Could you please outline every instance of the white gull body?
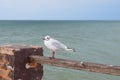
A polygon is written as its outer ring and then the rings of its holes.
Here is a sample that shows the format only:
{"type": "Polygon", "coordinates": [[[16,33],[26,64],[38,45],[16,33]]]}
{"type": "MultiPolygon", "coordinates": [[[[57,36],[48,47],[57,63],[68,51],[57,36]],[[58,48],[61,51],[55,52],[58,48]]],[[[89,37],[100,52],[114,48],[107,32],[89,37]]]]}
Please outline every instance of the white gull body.
{"type": "Polygon", "coordinates": [[[69,48],[65,45],[59,41],[54,39],[49,36],[45,36],[44,41],[45,46],[51,50],[52,50],[52,54],[53,52],[52,57],[53,59],[54,57],[54,55],[56,51],[70,51],[74,52],[74,50],[69,48]]]}

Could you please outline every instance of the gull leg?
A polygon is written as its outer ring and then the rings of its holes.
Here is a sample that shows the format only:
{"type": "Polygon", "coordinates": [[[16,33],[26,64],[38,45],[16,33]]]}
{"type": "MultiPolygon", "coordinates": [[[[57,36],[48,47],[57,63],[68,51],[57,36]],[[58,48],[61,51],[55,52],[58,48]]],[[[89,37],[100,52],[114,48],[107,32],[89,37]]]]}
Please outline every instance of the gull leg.
{"type": "Polygon", "coordinates": [[[55,59],[54,54],[55,56],[55,51],[52,51],[52,57],[49,58],[51,59],[55,59]]]}
{"type": "Polygon", "coordinates": [[[54,58],[55,52],[54,50],[52,53],[52,59],[56,58],[55,57],[54,58]]]}

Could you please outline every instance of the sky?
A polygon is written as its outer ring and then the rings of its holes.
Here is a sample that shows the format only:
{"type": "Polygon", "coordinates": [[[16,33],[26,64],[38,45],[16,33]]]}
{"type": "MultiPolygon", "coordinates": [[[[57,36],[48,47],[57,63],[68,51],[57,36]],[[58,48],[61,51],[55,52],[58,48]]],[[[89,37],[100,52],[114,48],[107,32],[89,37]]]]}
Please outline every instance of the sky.
{"type": "Polygon", "coordinates": [[[0,0],[0,20],[120,20],[120,0],[0,0]]]}

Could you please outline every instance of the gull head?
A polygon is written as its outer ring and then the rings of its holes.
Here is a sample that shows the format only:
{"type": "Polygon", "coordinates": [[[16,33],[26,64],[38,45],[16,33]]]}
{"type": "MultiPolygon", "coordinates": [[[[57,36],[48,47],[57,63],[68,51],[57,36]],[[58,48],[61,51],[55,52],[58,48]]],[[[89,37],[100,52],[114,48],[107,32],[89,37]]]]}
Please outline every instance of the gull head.
{"type": "Polygon", "coordinates": [[[47,40],[46,41],[50,40],[51,37],[48,35],[44,37],[43,40],[47,40]]]}

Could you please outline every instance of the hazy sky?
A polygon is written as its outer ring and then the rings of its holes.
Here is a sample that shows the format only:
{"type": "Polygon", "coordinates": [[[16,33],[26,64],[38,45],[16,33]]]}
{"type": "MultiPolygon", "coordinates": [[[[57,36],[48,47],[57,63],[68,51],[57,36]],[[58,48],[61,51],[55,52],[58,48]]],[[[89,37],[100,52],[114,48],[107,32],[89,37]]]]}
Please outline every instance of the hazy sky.
{"type": "Polygon", "coordinates": [[[120,20],[120,0],[0,0],[0,20],[120,20]]]}

